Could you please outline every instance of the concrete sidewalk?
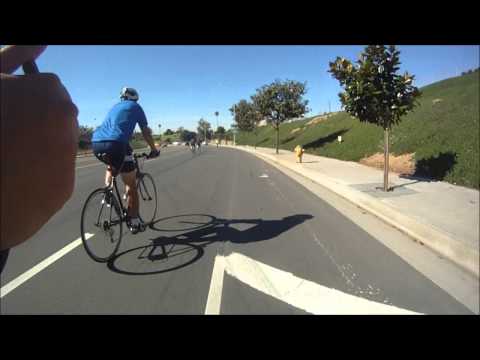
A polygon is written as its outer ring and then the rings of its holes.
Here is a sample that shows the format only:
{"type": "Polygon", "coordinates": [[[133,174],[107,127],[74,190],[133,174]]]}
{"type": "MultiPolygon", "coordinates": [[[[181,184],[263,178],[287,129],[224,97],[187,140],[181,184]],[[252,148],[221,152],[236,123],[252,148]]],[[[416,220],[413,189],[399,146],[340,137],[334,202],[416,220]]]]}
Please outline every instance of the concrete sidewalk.
{"type": "Polygon", "coordinates": [[[389,183],[394,190],[387,193],[383,192],[383,171],[356,163],[307,154],[303,158],[303,163],[297,163],[293,152],[282,150],[276,156],[275,149],[243,146],[234,147],[273,161],[294,171],[327,188],[373,214],[411,236],[422,244],[431,248],[441,255],[453,261],[478,277],[479,273],[479,191],[438,181],[432,181],[403,177],[393,173],[389,174],[389,183]]]}

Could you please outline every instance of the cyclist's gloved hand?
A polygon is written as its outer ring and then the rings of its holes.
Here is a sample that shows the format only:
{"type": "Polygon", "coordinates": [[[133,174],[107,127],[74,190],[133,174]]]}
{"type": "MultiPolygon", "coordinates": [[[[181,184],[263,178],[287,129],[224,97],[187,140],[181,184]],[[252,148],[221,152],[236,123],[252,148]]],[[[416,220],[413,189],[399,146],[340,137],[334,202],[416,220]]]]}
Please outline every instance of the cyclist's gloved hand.
{"type": "Polygon", "coordinates": [[[160,155],[160,151],[156,149],[155,150],[151,150],[148,156],[148,158],[154,158],[159,156],[160,155]]]}

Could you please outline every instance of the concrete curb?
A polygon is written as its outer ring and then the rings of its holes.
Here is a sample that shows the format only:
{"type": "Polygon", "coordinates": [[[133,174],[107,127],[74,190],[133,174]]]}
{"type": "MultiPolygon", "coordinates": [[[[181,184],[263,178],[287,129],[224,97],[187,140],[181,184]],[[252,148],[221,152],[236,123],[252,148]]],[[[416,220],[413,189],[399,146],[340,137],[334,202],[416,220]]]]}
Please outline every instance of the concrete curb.
{"type": "Polygon", "coordinates": [[[479,277],[479,259],[480,255],[478,251],[457,240],[452,238],[443,232],[433,227],[419,222],[372,197],[337,182],[333,179],[311,170],[295,166],[272,155],[258,153],[251,149],[239,146],[227,146],[235,149],[242,150],[258,157],[270,160],[303,176],[314,182],[319,184],[354,204],[371,213],[385,222],[403,232],[417,241],[433,250],[444,257],[450,260],[477,277],[479,277]]]}

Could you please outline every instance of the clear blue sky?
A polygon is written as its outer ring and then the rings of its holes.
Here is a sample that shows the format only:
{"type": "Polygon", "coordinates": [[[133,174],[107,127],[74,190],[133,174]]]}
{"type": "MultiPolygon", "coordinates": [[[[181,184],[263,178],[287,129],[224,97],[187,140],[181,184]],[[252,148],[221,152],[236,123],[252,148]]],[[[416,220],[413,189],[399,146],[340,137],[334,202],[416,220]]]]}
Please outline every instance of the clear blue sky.
{"type": "MultiPolygon", "coordinates": [[[[354,61],[365,46],[49,46],[37,62],[41,72],[53,72],[59,75],[80,110],[79,121],[81,125],[98,126],[112,105],[117,102],[120,89],[124,86],[134,87],[139,91],[141,104],[155,133],[159,131],[158,124],[162,125],[162,133],[168,128],[174,130],[181,126],[194,131],[201,116],[206,119],[215,127],[217,123],[213,112],[220,111],[219,124],[227,128],[232,124],[232,117],[228,109],[242,98],[248,99],[257,88],[276,79],[290,79],[307,82],[307,97],[313,115],[328,110],[330,100],[332,112],[341,108],[337,95],[340,90],[339,83],[328,74],[328,62],[341,55],[354,61]]],[[[479,67],[479,46],[399,46],[402,72],[406,70],[416,75],[416,86],[422,86],[443,79],[458,75],[463,71],[479,67]]]]}

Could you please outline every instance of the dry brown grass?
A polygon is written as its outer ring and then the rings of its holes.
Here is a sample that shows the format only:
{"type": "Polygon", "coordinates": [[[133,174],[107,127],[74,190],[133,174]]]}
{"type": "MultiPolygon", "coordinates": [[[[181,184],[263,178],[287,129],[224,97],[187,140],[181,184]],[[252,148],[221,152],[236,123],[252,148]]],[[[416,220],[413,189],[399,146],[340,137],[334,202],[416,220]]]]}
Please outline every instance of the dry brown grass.
{"type": "MultiPolygon", "coordinates": [[[[396,156],[391,154],[389,156],[389,171],[400,174],[413,175],[415,171],[414,153],[413,153],[396,156]]],[[[377,153],[369,157],[361,159],[359,162],[364,165],[377,168],[383,170],[384,166],[384,153],[377,153]]]]}
{"type": "Polygon", "coordinates": [[[307,121],[306,126],[318,124],[319,123],[326,120],[329,117],[327,116],[319,116],[314,118],[308,122],[307,121]]]}

